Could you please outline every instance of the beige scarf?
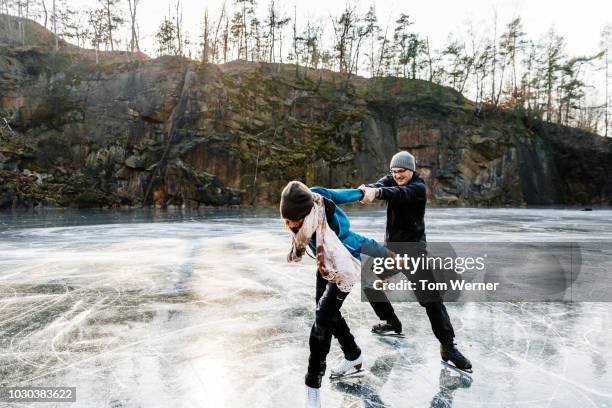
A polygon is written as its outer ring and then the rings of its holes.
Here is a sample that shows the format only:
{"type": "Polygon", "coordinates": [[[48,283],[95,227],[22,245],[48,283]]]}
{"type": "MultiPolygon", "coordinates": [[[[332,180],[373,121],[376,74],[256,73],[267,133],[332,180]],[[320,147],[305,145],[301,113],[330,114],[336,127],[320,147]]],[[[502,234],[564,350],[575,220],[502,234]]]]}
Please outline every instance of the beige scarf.
{"type": "Polygon", "coordinates": [[[316,193],[312,193],[314,202],[313,208],[305,218],[302,226],[295,236],[291,250],[287,258],[288,262],[296,262],[300,261],[312,236],[316,231],[316,255],[318,270],[322,277],[331,282],[336,283],[341,292],[349,292],[360,277],[361,265],[359,261],[353,257],[341,242],[332,229],[328,226],[325,214],[325,209],[322,196],[316,193]]]}

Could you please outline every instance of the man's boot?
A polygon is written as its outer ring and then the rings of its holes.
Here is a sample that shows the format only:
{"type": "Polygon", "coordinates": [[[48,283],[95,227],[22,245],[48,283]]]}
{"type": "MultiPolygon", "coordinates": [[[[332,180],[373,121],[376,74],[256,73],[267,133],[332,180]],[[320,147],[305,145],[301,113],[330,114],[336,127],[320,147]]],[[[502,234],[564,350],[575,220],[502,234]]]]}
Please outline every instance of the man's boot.
{"type": "Polygon", "coordinates": [[[457,349],[455,343],[451,341],[447,343],[441,343],[440,348],[441,357],[444,362],[448,362],[450,360],[456,368],[464,371],[471,372],[472,366],[471,362],[457,349]]]}

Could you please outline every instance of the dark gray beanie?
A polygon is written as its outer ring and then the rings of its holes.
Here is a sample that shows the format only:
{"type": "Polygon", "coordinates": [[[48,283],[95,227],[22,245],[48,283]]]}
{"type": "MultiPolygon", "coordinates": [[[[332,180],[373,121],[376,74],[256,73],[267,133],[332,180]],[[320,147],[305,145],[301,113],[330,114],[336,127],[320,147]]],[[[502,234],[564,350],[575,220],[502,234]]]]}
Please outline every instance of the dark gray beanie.
{"type": "Polygon", "coordinates": [[[310,212],[314,204],[311,192],[306,185],[298,181],[291,181],[283,190],[281,194],[280,211],[282,217],[294,221],[299,220],[307,216],[310,212]]]}
{"type": "Polygon", "coordinates": [[[400,151],[393,156],[390,163],[390,168],[397,167],[409,169],[415,172],[415,159],[413,155],[406,151],[400,151]]]}

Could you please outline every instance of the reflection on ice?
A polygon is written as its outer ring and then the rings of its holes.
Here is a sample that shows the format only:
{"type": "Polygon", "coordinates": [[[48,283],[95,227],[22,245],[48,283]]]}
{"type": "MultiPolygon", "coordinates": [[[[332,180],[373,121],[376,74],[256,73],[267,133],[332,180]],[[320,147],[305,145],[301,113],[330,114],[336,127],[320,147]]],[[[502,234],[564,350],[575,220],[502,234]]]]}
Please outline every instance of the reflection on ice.
{"type": "MultiPolygon", "coordinates": [[[[48,213],[44,218],[1,215],[0,246],[0,384],[5,385],[77,386],[77,407],[163,407],[174,406],[223,407],[301,407],[308,347],[307,340],[314,313],[314,263],[307,259],[297,266],[285,263],[289,238],[274,215],[215,214],[160,217],[154,221],[138,213],[128,216],[88,213],[64,214],[56,224],[48,213]]],[[[332,383],[324,382],[322,396],[325,407],[486,406],[611,407],[612,371],[609,342],[612,337],[612,305],[605,303],[472,303],[447,305],[462,349],[474,363],[474,373],[469,378],[443,366],[424,310],[417,304],[400,304],[397,309],[404,322],[406,338],[374,337],[369,329],[376,316],[355,292],[348,297],[342,310],[367,359],[364,377],[332,383]]],[[[487,210],[429,210],[428,233],[429,240],[611,240],[612,213],[603,211],[487,210]]],[[[352,211],[351,217],[356,231],[381,239],[384,228],[383,212],[352,211]]],[[[329,363],[340,355],[334,341],[329,363]]]]}

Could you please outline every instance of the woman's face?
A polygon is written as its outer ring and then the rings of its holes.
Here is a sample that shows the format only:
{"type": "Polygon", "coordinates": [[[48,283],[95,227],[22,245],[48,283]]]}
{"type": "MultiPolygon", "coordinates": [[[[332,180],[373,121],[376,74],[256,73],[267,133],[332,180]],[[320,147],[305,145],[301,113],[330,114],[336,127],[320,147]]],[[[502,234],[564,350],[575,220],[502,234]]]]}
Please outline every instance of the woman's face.
{"type": "Polygon", "coordinates": [[[295,234],[297,234],[302,226],[304,221],[304,219],[303,219],[296,221],[285,219],[285,225],[295,234]]]}

